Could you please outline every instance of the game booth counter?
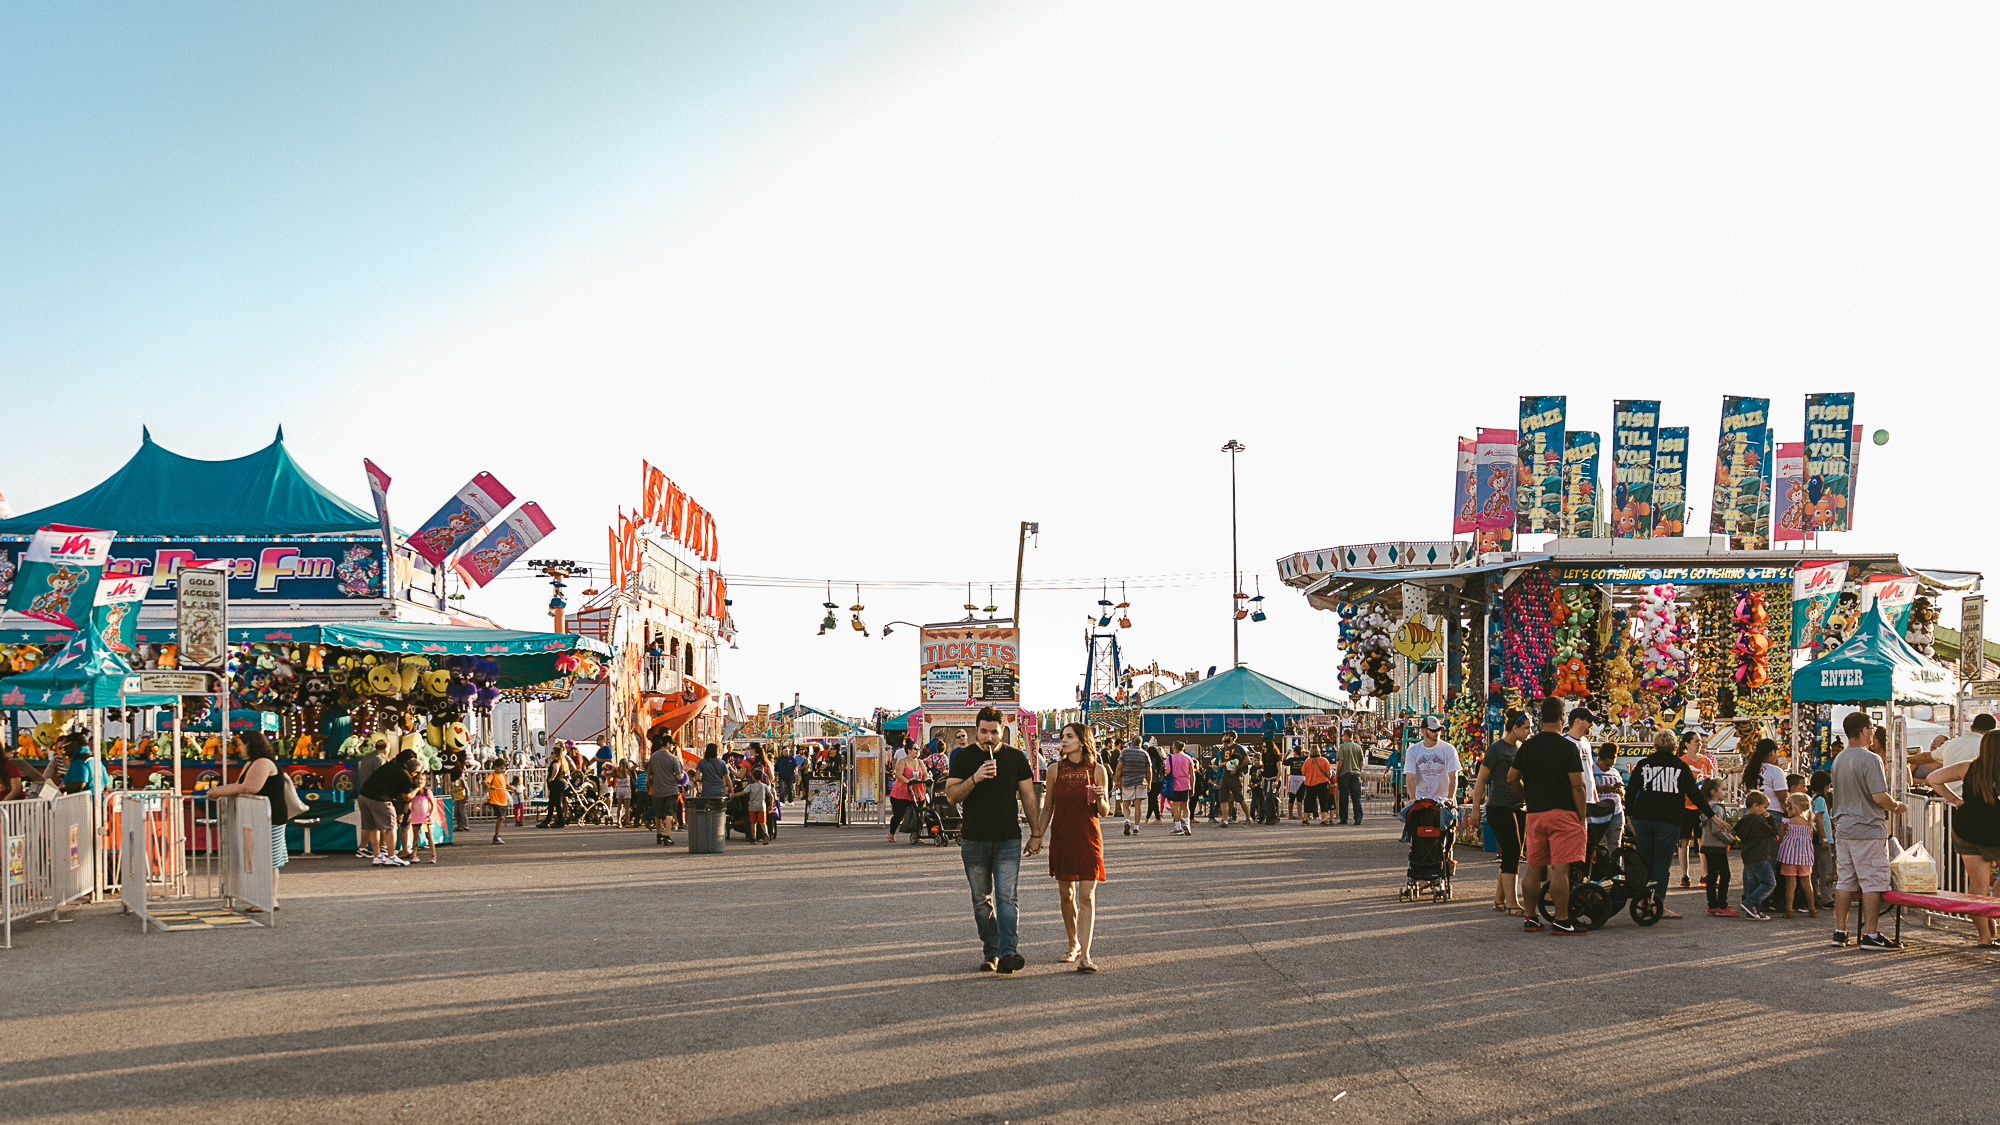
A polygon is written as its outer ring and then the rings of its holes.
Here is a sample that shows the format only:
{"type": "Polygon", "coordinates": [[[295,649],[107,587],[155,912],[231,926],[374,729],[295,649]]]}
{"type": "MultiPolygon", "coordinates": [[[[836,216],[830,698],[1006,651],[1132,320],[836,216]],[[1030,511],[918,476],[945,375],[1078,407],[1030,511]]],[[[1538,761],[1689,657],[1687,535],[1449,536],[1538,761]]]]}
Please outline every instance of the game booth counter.
{"type": "Polygon", "coordinates": [[[1948,590],[1963,592],[1976,574],[1908,569],[1895,554],[1732,550],[1726,536],[1659,539],[1554,538],[1541,551],[1466,557],[1442,544],[1399,544],[1393,560],[1377,549],[1380,564],[1354,564],[1368,549],[1338,548],[1281,558],[1281,578],[1339,620],[1342,688],[1396,715],[1443,714],[1469,778],[1488,740],[1498,736],[1504,711],[1551,697],[1587,704],[1605,718],[1598,737],[1615,742],[1627,759],[1643,755],[1655,731],[1703,727],[1712,739],[1725,730],[1742,742],[1770,736],[1779,743],[1781,767],[1809,773],[1837,750],[1829,705],[1818,696],[1795,697],[1793,667],[1842,648],[1874,611],[1878,632],[1948,682],[1940,705],[1949,705],[1956,678],[1905,643],[1901,634],[1929,630],[1928,598],[1948,590]],[[1413,632],[1442,641],[1434,658],[1416,661],[1404,655],[1413,632]],[[1439,565],[1417,565],[1427,547],[1438,549],[1439,565]]]}

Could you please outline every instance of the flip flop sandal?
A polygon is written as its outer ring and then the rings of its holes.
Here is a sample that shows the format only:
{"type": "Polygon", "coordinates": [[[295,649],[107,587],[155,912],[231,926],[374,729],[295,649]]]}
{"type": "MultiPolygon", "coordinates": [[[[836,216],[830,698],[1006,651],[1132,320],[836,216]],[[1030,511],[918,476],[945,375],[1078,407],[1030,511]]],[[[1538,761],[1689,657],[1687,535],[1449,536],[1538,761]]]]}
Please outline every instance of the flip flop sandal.
{"type": "Polygon", "coordinates": [[[1076,971],[1079,973],[1096,973],[1100,970],[1093,964],[1078,964],[1076,971]]]}

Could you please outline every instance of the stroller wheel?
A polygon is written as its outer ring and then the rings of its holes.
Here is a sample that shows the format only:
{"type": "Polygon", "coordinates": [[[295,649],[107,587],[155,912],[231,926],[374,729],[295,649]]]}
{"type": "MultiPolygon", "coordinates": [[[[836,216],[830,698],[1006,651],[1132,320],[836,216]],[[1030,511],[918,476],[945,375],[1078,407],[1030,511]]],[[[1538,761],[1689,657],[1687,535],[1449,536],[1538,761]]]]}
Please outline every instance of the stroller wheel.
{"type": "Polygon", "coordinates": [[[1600,929],[1615,912],[1608,893],[1599,883],[1588,882],[1571,891],[1573,913],[1592,930],[1600,929]]]}
{"type": "Polygon", "coordinates": [[[1635,923],[1643,927],[1650,927],[1662,919],[1662,908],[1660,902],[1650,894],[1642,892],[1632,900],[1629,909],[1630,916],[1635,923]]]}

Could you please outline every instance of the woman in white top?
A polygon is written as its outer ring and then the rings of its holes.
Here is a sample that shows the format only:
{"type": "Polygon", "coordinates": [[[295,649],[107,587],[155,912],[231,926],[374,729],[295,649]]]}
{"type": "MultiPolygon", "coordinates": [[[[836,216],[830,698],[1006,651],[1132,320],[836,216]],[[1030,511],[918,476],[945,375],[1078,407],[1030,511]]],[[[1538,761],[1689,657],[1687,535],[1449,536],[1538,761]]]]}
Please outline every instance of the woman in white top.
{"type": "Polygon", "coordinates": [[[1778,749],[1777,742],[1766,737],[1757,742],[1745,764],[1742,776],[1742,790],[1746,794],[1754,790],[1764,791],[1770,800],[1772,809],[1781,809],[1788,789],[1784,770],[1774,763],[1778,749]]]}

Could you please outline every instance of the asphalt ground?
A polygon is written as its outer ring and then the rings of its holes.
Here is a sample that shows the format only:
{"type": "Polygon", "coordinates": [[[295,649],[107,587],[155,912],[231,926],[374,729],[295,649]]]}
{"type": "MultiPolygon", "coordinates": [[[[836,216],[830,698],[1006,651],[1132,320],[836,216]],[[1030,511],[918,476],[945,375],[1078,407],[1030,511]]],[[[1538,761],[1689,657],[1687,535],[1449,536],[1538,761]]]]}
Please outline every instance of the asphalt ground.
{"type": "Polygon", "coordinates": [[[1023,863],[1023,973],[983,974],[956,850],[886,844],[878,830],[788,827],[779,843],[704,856],[655,847],[642,831],[513,829],[505,847],[466,842],[413,869],[375,869],[350,857],[292,863],[277,929],[147,934],[113,904],[82,909],[71,923],[24,926],[0,960],[0,1119],[43,1121],[1079,1122],[1966,1121],[1989,1119],[1995,1107],[2000,965],[1960,936],[1906,928],[1907,948],[1883,953],[1830,947],[1828,918],[1764,923],[1706,917],[1698,888],[1670,896],[1687,918],[1642,931],[1623,916],[1587,938],[1528,935],[1489,907],[1492,866],[1476,853],[1464,856],[1456,903],[1398,903],[1405,855],[1390,821],[1352,828],[1285,825],[1122,837],[1110,820],[1094,976],[1053,963],[1064,944],[1053,884],[1037,859],[1023,863]]]}

